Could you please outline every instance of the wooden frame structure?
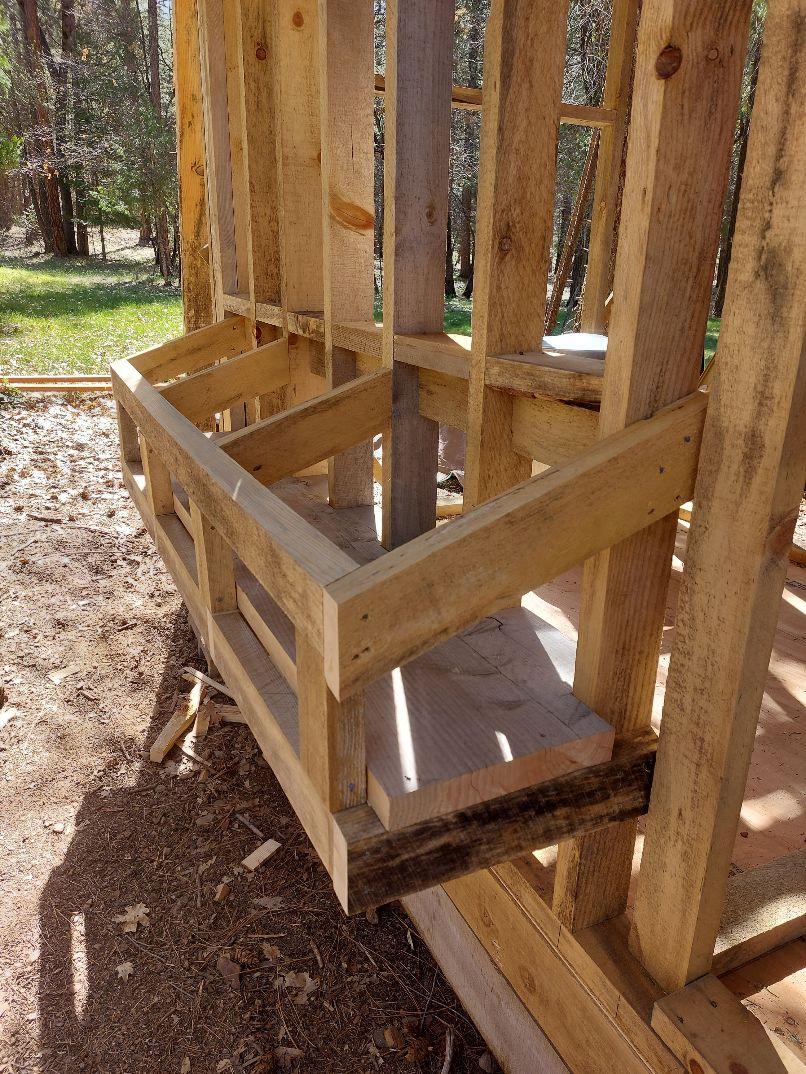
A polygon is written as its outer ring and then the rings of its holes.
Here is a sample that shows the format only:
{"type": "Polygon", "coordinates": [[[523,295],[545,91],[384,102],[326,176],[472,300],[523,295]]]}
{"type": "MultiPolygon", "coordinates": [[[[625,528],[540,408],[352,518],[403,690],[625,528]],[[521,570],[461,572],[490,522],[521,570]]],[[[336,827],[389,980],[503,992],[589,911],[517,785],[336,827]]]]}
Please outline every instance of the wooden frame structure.
{"type": "MultiPolygon", "coordinates": [[[[600,109],[561,104],[567,6],[557,0],[493,0],[486,38],[484,91],[451,87],[453,0],[387,0],[386,75],[374,74],[372,3],[335,0],[179,0],[176,11],[183,247],[210,305],[194,301],[188,335],[112,367],[125,481],[207,645],[350,913],[400,896],[442,961],[491,981],[495,1011],[470,989],[463,998],[509,1069],[519,1068],[509,1026],[528,1026],[535,1070],[728,1071],[739,1040],[757,1071],[801,1069],[793,1052],[775,1047],[749,1012],[711,976],[803,934],[803,905],[739,940],[724,919],[731,854],[806,462],[806,129],[806,71],[797,54],[804,0],[771,0],[716,375],[707,392],[696,389],[749,20],[750,0],[644,0],[639,28],[635,0],[616,0],[607,87],[600,109]],[[568,120],[601,129],[584,327],[602,327],[636,32],[635,88],[606,363],[541,348],[558,124],[568,120]],[[450,106],[483,110],[473,341],[443,335],[443,277],[450,106]],[[524,593],[585,562],[573,696],[559,671],[550,627],[513,606],[524,593]],[[649,727],[679,507],[695,498],[660,738],[649,727]],[[436,529],[436,454],[440,423],[468,432],[465,514],[436,529]],[[373,323],[373,93],[385,97],[384,325],[373,323]],[[371,525],[374,436],[382,435],[382,548],[371,525]],[[649,814],[634,908],[626,913],[638,817],[649,814]],[[716,1008],[736,1027],[728,1042],[707,1031],[716,1008]],[[452,756],[438,774],[420,778],[426,753],[452,756]],[[558,844],[556,870],[549,874],[532,852],[558,844]],[[480,743],[497,726],[499,757],[480,743]],[[205,199],[195,178],[203,140],[205,199]],[[325,465],[328,502],[313,493],[325,465]],[[779,335],[771,352],[764,336],[773,320],[779,335]]],[[[785,869],[806,872],[802,851],[785,869]]]]}

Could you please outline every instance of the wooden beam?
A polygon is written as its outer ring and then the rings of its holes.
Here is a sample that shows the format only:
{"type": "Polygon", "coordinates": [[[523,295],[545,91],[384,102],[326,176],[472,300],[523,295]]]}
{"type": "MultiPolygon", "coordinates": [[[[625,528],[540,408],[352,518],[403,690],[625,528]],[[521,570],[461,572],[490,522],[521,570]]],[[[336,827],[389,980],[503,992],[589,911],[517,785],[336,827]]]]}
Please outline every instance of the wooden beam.
{"type": "Polygon", "coordinates": [[[217,412],[222,411],[269,391],[275,390],[288,383],[289,372],[287,339],[280,339],[175,382],[161,389],[161,394],[180,413],[195,423],[217,412]]]}
{"type": "MultiPolygon", "coordinates": [[[[607,360],[605,365],[599,435],[605,437],[695,389],[698,381],[746,47],[750,0],[733,0],[720,9],[694,0],[672,0],[668,3],[644,5],[640,28],[634,93],[642,106],[635,111],[630,136],[607,360]]],[[[585,565],[574,692],[622,733],[649,725],[665,611],[669,574],[677,523],[674,515],[617,546],[609,547],[585,565]]],[[[573,930],[622,912],[626,904],[634,842],[634,826],[630,823],[560,848],[553,904],[560,919],[573,930]]]]}
{"type": "Polygon", "coordinates": [[[657,1001],[652,1015],[652,1026],[666,1044],[680,1059],[688,1071],[705,1074],[806,1074],[806,1065],[772,1033],[768,1033],[760,1021],[716,977],[706,975],[688,986],[657,1001]]]}
{"type": "Polygon", "coordinates": [[[146,487],[146,494],[151,512],[154,517],[173,513],[173,492],[170,472],[162,459],[155,451],[150,442],[141,436],[141,455],[146,487]]]}
{"type": "MultiPolygon", "coordinates": [[[[374,25],[372,5],[351,0],[319,0],[323,234],[324,244],[324,330],[326,380],[332,389],[356,377],[356,354],[335,344],[333,326],[340,321],[373,319],[374,289],[374,169],[372,72],[374,68],[374,25]]],[[[334,508],[373,504],[372,441],[366,441],[329,460],[329,499],[334,508]]]]}
{"type": "Polygon", "coordinates": [[[527,457],[552,466],[561,465],[576,457],[596,443],[598,428],[598,415],[596,411],[570,405],[543,397],[515,396],[512,401],[512,443],[516,451],[527,457]]]}
{"type": "Polygon", "coordinates": [[[333,818],[346,844],[346,876],[334,878],[334,883],[346,884],[348,912],[353,913],[512,858],[527,851],[552,845],[572,832],[592,831],[619,818],[642,816],[647,807],[654,763],[655,737],[652,733],[622,744],[615,750],[613,759],[533,786],[388,833],[369,808],[342,811],[333,818]]]}
{"type": "Polygon", "coordinates": [[[485,96],[482,119],[473,310],[473,346],[468,397],[467,448],[464,495],[467,508],[484,502],[531,476],[531,459],[514,449],[512,396],[489,386],[486,381],[487,356],[538,348],[543,335],[549,253],[552,236],[558,126],[557,103],[561,98],[567,24],[566,0],[493,0],[485,38],[485,96]]]}
{"type": "Polygon", "coordinates": [[[806,933],[806,849],[800,849],[772,862],[729,877],[719,931],[715,946],[712,970],[718,976],[733,970],[806,933]]]}
{"type": "Polygon", "coordinates": [[[212,289],[213,285],[210,257],[210,232],[208,220],[205,177],[204,116],[196,0],[176,0],[173,6],[174,81],[176,118],[181,260],[182,269],[181,278],[185,332],[189,332],[210,324],[213,319],[212,289]]]}
{"type": "Polygon", "coordinates": [[[332,691],[340,697],[441,641],[596,552],[626,538],[658,518],[675,514],[693,488],[707,396],[699,391],[682,402],[607,439],[564,466],[531,479],[437,531],[424,535],[328,587],[325,595],[326,671],[332,691]],[[501,542],[506,541],[506,556],[501,556],[501,542]]]}
{"type": "Polygon", "coordinates": [[[589,247],[581,314],[581,330],[585,332],[605,332],[607,327],[606,301],[612,289],[612,275],[624,147],[627,134],[632,78],[639,13],[639,0],[614,0],[603,104],[613,115],[613,122],[602,128],[600,135],[591,218],[589,247]]]}
{"type": "Polygon", "coordinates": [[[438,425],[420,414],[417,370],[395,359],[395,333],[442,332],[444,317],[444,276],[450,145],[450,96],[453,44],[454,0],[389,0],[387,7],[387,90],[385,102],[384,245],[384,364],[392,370],[392,420],[383,442],[383,544],[388,548],[396,547],[436,526],[436,488],[438,425]]]}
{"type": "Polygon", "coordinates": [[[124,360],[112,365],[113,385],[117,402],[127,410],[146,438],[204,515],[214,520],[221,535],[297,626],[302,627],[316,644],[321,644],[322,628],[321,586],[354,569],[355,563],[249,475],[176,410],[124,360]]]}
{"type": "Polygon", "coordinates": [[[304,468],[388,428],[391,411],[391,373],[387,368],[348,382],[342,386],[247,428],[220,438],[217,446],[262,484],[269,485],[304,468]]]}
{"type": "Polygon", "coordinates": [[[222,0],[197,0],[202,97],[204,107],[205,169],[210,237],[210,260],[213,283],[213,308],[216,321],[223,319],[223,294],[238,292],[238,280],[235,250],[235,227],[227,103],[227,77],[224,41],[224,13],[222,0]]]}
{"type": "Polygon", "coordinates": [[[806,221],[802,203],[806,156],[806,129],[790,118],[806,106],[806,70],[799,57],[797,40],[803,13],[800,0],[783,0],[769,12],[719,347],[719,358],[709,393],[710,399],[678,607],[676,636],[666,688],[658,782],[649,819],[635,909],[634,943],[648,969],[669,990],[707,972],[711,965],[786,568],[806,470],[806,221]],[[776,323],[776,347],[764,343],[768,324],[776,323]],[[662,922],[655,910],[663,905],[662,922]]]}
{"type": "Polygon", "coordinates": [[[169,380],[213,364],[219,360],[233,357],[250,348],[251,340],[248,321],[240,317],[232,317],[191,332],[139,353],[128,359],[129,365],[151,383],[169,380]]]}
{"type": "Polygon", "coordinates": [[[367,771],[366,766],[363,710],[363,695],[359,693],[341,702],[333,696],[325,680],[322,653],[312,645],[298,632],[296,638],[296,655],[299,713],[300,761],[329,812],[334,812],[366,802],[367,771]]]}
{"type": "Polygon", "coordinates": [[[191,525],[195,548],[198,584],[201,601],[214,615],[238,609],[233,556],[232,550],[211,523],[199,510],[196,504],[191,500],[190,505],[191,525]]]}

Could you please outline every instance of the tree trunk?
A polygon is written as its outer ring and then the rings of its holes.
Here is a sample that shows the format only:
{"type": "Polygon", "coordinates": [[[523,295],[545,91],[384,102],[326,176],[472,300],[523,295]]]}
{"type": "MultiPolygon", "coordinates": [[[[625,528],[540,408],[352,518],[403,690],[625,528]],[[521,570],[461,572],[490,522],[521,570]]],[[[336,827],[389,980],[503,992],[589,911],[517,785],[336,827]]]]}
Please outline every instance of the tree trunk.
{"type": "Polygon", "coordinates": [[[462,209],[460,217],[459,244],[459,277],[467,280],[471,271],[471,226],[473,195],[473,186],[469,180],[463,183],[461,195],[461,203],[462,209]]]}
{"type": "Polygon", "coordinates": [[[446,297],[456,297],[456,292],[454,279],[453,246],[450,204],[447,216],[446,243],[445,278],[445,293],[446,297]]]}

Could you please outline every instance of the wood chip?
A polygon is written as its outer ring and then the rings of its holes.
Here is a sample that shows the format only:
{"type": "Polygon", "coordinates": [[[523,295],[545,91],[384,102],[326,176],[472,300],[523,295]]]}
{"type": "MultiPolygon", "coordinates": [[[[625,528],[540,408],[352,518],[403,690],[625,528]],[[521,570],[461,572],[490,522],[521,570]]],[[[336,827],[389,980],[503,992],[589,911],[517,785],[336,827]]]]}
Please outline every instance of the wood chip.
{"type": "Polygon", "coordinates": [[[280,848],[281,844],[273,839],[269,839],[262,844],[242,861],[242,866],[253,872],[280,848]]]}
{"type": "Polygon", "coordinates": [[[81,669],[81,665],[75,664],[48,673],[48,677],[50,681],[57,685],[61,685],[66,679],[78,673],[81,669]]]}

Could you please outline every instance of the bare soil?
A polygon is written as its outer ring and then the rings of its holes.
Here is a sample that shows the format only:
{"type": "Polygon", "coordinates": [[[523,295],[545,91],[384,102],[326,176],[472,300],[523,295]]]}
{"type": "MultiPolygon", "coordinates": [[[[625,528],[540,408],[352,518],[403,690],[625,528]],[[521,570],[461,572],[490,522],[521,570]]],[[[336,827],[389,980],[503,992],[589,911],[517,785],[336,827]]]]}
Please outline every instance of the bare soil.
{"type": "Polygon", "coordinates": [[[445,1063],[446,1038],[454,1036],[451,1074],[496,1069],[484,1045],[401,908],[392,904],[373,918],[346,919],[332,894],[330,883],[247,729],[227,722],[213,727],[198,748],[207,765],[197,764],[175,749],[161,766],[149,762],[148,747],[176,709],[182,666],[204,668],[180,600],[121,484],[112,403],[105,398],[39,401],[5,398],[0,404],[0,872],[0,1071],[105,1074],[263,1074],[282,1069],[324,1072],[441,1072],[445,1063]],[[252,875],[238,863],[262,841],[235,813],[282,847],[252,875]],[[225,902],[213,901],[222,882],[231,888],[225,902]]]}

